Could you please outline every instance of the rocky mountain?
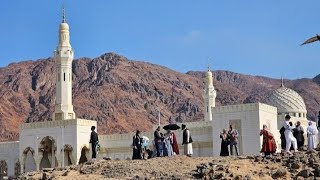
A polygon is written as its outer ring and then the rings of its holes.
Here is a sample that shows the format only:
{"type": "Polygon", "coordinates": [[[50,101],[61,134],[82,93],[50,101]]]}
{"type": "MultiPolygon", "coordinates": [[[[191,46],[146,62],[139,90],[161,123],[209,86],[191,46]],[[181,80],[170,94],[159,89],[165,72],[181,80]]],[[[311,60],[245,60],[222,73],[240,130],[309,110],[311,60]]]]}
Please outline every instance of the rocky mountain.
{"type": "MultiPolygon", "coordinates": [[[[98,130],[99,134],[121,133],[138,130],[150,130],[152,125],[158,123],[158,111],[161,111],[161,124],[177,122],[193,121],[202,120],[204,106],[202,94],[204,85],[204,72],[189,72],[185,74],[174,71],[162,66],[144,62],[131,61],[124,57],[113,53],[108,53],[94,59],[86,58],[81,58],[73,61],[73,98],[74,110],[78,118],[97,120],[99,126],[98,130]]],[[[24,122],[51,121],[55,99],[55,68],[53,58],[36,60],[13,63],[0,69],[0,125],[1,129],[0,134],[0,140],[9,140],[18,139],[19,125],[24,122]]],[[[278,80],[265,77],[244,75],[226,71],[214,71],[214,84],[218,92],[217,105],[257,102],[263,102],[268,93],[279,87],[281,82],[278,80]]],[[[308,118],[314,119],[320,103],[320,75],[312,79],[285,80],[285,85],[297,91],[305,100],[308,110],[308,118]]]]}

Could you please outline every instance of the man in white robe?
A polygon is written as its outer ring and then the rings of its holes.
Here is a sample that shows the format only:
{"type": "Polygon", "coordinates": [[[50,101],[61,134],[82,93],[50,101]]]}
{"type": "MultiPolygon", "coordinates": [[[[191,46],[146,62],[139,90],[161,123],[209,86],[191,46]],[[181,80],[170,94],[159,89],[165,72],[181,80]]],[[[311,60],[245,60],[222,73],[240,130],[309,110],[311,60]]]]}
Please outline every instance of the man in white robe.
{"type": "Polygon", "coordinates": [[[291,115],[286,115],[285,117],[285,121],[283,127],[285,128],[285,132],[284,132],[286,140],[286,147],[285,152],[289,153],[290,154],[291,154],[290,149],[291,145],[293,144],[294,151],[297,152],[297,141],[295,137],[293,135],[292,131],[293,127],[291,125],[290,127],[289,121],[291,117],[289,116],[291,115]]]}
{"type": "Polygon", "coordinates": [[[192,144],[193,141],[191,137],[190,131],[187,129],[185,124],[182,124],[183,136],[183,143],[182,143],[184,146],[184,154],[190,157],[193,155],[193,151],[192,144]]]}
{"type": "Polygon", "coordinates": [[[318,132],[315,126],[313,126],[313,124],[310,120],[309,125],[307,129],[308,145],[308,150],[309,150],[313,149],[317,147],[316,140],[316,136],[318,132]]]}

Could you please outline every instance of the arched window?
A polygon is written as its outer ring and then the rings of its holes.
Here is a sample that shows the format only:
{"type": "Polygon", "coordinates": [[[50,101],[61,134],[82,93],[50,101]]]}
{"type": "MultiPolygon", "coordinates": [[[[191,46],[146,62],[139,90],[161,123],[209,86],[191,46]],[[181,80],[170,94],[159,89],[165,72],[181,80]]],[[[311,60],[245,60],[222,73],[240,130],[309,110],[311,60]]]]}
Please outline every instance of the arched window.
{"type": "Polygon", "coordinates": [[[64,82],[66,78],[65,76],[65,72],[64,74],[64,82]]]}

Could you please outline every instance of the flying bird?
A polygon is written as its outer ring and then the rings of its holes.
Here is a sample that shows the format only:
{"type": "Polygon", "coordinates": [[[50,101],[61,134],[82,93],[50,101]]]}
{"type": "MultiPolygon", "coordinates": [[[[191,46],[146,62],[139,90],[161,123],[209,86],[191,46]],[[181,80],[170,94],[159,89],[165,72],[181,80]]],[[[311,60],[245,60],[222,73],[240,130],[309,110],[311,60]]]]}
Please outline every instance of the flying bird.
{"type": "Polygon", "coordinates": [[[303,43],[302,42],[301,46],[307,44],[312,43],[316,41],[320,41],[320,37],[317,33],[315,37],[314,35],[314,37],[310,38],[303,43]]]}

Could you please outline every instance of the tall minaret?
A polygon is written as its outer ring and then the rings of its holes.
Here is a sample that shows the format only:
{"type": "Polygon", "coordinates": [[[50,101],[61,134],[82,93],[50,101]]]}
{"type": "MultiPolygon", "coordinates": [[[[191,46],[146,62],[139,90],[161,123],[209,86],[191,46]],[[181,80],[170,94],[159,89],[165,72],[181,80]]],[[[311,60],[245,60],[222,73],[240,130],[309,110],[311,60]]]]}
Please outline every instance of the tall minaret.
{"type": "Polygon", "coordinates": [[[66,22],[65,15],[65,11],[63,6],[62,13],[62,22],[59,27],[59,43],[57,48],[54,53],[54,57],[56,66],[56,92],[55,111],[53,115],[53,120],[58,120],[75,119],[75,114],[73,110],[72,99],[72,63],[74,54],[71,45],[70,46],[69,26],[66,22]]]}
{"type": "Polygon", "coordinates": [[[212,121],[212,112],[211,108],[214,107],[215,107],[216,91],[213,85],[213,80],[209,65],[208,66],[208,70],[206,73],[205,84],[204,95],[203,95],[205,103],[205,121],[212,121]]]}

